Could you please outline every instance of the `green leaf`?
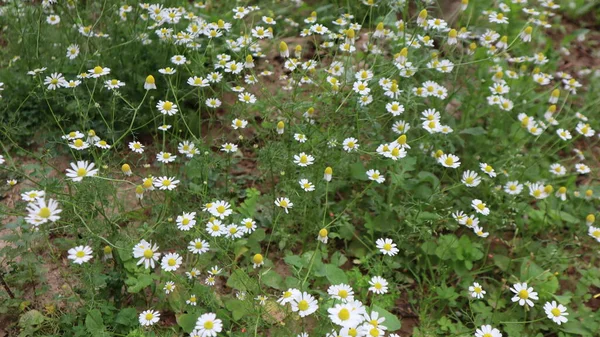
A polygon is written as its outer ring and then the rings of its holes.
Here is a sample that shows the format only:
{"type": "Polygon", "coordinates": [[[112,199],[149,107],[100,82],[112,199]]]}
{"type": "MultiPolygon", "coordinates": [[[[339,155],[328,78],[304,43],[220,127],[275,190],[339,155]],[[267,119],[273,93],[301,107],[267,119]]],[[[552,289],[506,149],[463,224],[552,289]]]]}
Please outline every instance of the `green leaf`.
{"type": "Polygon", "coordinates": [[[460,131],[460,134],[481,135],[486,134],[487,132],[486,130],[481,127],[473,127],[475,128],[470,128],[464,129],[460,131]]]}
{"type": "Polygon", "coordinates": [[[115,323],[127,326],[132,326],[137,325],[137,321],[136,316],[137,316],[137,312],[135,308],[124,308],[116,315],[115,319],[115,323]]]}
{"type": "Polygon", "coordinates": [[[232,272],[231,276],[227,279],[227,286],[237,290],[246,291],[250,291],[248,292],[254,293],[258,291],[258,286],[255,280],[249,277],[246,272],[242,269],[237,269],[232,272]]]}
{"type": "Polygon", "coordinates": [[[511,260],[509,257],[502,255],[495,254],[493,257],[494,264],[499,267],[502,271],[507,271],[508,268],[511,260]]]}
{"type": "Polygon", "coordinates": [[[364,180],[364,181],[368,180],[368,178],[366,174],[366,170],[363,165],[362,162],[358,162],[350,165],[350,171],[352,178],[359,180],[364,180]]]}
{"type": "Polygon", "coordinates": [[[386,320],[382,323],[388,328],[389,332],[399,330],[401,327],[401,322],[395,315],[384,309],[376,305],[373,305],[373,311],[375,311],[379,313],[380,317],[384,317],[385,319],[386,320]]]}
{"type": "Polygon", "coordinates": [[[176,317],[177,324],[187,333],[191,333],[195,327],[195,324],[197,320],[198,316],[193,314],[183,314],[176,317]]]}
{"type": "Polygon", "coordinates": [[[348,278],[346,274],[343,270],[336,266],[332,264],[327,264],[326,263],[325,268],[326,277],[330,283],[335,284],[348,283],[348,278]]]}
{"type": "Polygon", "coordinates": [[[280,290],[284,289],[284,282],[283,277],[273,270],[269,270],[263,274],[261,278],[262,283],[272,288],[280,290]]]}
{"type": "Polygon", "coordinates": [[[33,328],[38,329],[37,325],[42,324],[45,319],[45,317],[39,311],[35,310],[30,310],[25,313],[20,317],[18,325],[23,328],[33,328]]]}
{"type": "Polygon", "coordinates": [[[110,336],[106,330],[104,324],[102,316],[99,310],[95,309],[89,311],[85,319],[85,326],[90,335],[97,336],[106,336],[106,337],[110,336]]]}
{"type": "Polygon", "coordinates": [[[143,274],[138,276],[138,278],[128,278],[125,282],[125,283],[130,286],[128,288],[128,292],[133,293],[137,293],[153,283],[153,277],[149,275],[145,274],[143,274]]]}

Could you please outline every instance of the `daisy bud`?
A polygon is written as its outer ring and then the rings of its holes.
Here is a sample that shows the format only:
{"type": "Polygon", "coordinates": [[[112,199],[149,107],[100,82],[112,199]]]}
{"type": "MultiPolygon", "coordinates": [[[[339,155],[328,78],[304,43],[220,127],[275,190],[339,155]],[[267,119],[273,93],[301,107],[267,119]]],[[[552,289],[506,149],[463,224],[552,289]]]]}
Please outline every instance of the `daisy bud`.
{"type": "Polygon", "coordinates": [[[595,222],[595,215],[593,214],[588,214],[586,218],[586,223],[589,227],[590,226],[595,222]]]}
{"type": "Polygon", "coordinates": [[[469,0],[462,0],[461,3],[461,10],[464,10],[462,11],[466,10],[467,7],[469,3],[469,0]]]}
{"type": "Polygon", "coordinates": [[[296,45],[295,50],[295,57],[299,59],[301,58],[302,52],[302,46],[300,45],[296,45]]]}
{"type": "Polygon", "coordinates": [[[331,167],[327,167],[324,172],[324,180],[328,182],[330,182],[332,178],[332,172],[333,172],[331,167]]]}
{"type": "Polygon", "coordinates": [[[111,247],[107,245],[108,246],[106,246],[103,248],[104,254],[110,254],[112,253],[112,249],[111,247]]]}
{"type": "Polygon", "coordinates": [[[554,104],[556,104],[557,103],[560,96],[560,90],[558,89],[556,89],[551,92],[551,95],[549,99],[549,103],[554,104]]]}
{"type": "Polygon", "coordinates": [[[423,9],[419,14],[417,20],[417,24],[423,26],[421,25],[426,24],[426,21],[428,14],[426,9],[423,9]]]}
{"type": "Polygon", "coordinates": [[[593,195],[593,190],[589,189],[585,191],[585,194],[586,198],[591,198],[593,195]]]}
{"type": "Polygon", "coordinates": [[[441,150],[437,150],[434,155],[435,158],[438,159],[445,153],[441,150]]]}
{"type": "Polygon", "coordinates": [[[250,54],[246,56],[246,60],[244,66],[244,68],[254,68],[254,61],[252,55],[250,55],[250,54]]]}
{"type": "Polygon", "coordinates": [[[556,105],[552,104],[554,105],[552,105],[548,108],[547,112],[552,114],[556,112],[556,107],[557,109],[556,105]]]}
{"type": "MultiPolygon", "coordinates": [[[[135,194],[136,192],[136,197],[141,200],[143,198],[143,194],[145,189],[142,185],[138,185],[137,184],[135,194]]],[[[145,182],[144,183],[145,185],[145,182]]]]}
{"type": "Polygon", "coordinates": [[[155,82],[155,78],[151,75],[148,75],[146,78],[144,85],[144,89],[146,90],[157,89],[155,82]]]}
{"type": "Polygon", "coordinates": [[[317,16],[317,15],[316,11],[313,11],[313,13],[312,11],[310,15],[312,18],[316,18],[317,16]]]}
{"type": "Polygon", "coordinates": [[[407,141],[407,136],[404,134],[400,135],[397,139],[397,143],[400,145],[406,145],[407,141]]]}
{"type": "Polygon", "coordinates": [[[396,58],[396,61],[401,64],[405,64],[407,60],[408,53],[408,49],[406,47],[402,49],[396,58]]]}
{"type": "Polygon", "coordinates": [[[153,181],[151,177],[144,179],[143,184],[141,185],[143,188],[144,189],[151,189],[153,186],[153,181]]]}
{"type": "Polygon", "coordinates": [[[282,134],[284,133],[285,125],[283,121],[279,121],[277,125],[277,132],[278,134],[282,134]]]}
{"type": "Polygon", "coordinates": [[[283,58],[288,58],[289,56],[289,50],[287,44],[283,41],[281,41],[279,46],[280,56],[283,58]]]}
{"type": "Polygon", "coordinates": [[[469,48],[470,52],[474,53],[477,47],[476,43],[474,42],[472,42],[469,46],[469,48]]]}
{"type": "Polygon", "coordinates": [[[125,175],[130,176],[132,173],[130,166],[131,165],[129,165],[125,163],[125,164],[122,165],[121,169],[122,171],[125,175]]]}
{"type": "Polygon", "coordinates": [[[400,32],[404,32],[405,26],[404,22],[403,21],[399,23],[397,27],[398,31],[400,32]]]}
{"type": "Polygon", "coordinates": [[[549,184],[550,185],[546,185],[544,188],[544,192],[548,194],[550,194],[553,190],[553,186],[549,184]]]}
{"type": "Polygon", "coordinates": [[[565,194],[567,192],[567,188],[563,186],[559,188],[558,192],[561,194],[565,194]]]}
{"type": "Polygon", "coordinates": [[[376,30],[378,31],[382,31],[384,30],[384,26],[383,22],[379,22],[377,26],[376,25],[376,30]]]}
{"type": "Polygon", "coordinates": [[[542,70],[538,67],[535,67],[532,72],[532,74],[539,74],[541,71],[542,70]]]}
{"type": "Polygon", "coordinates": [[[351,44],[353,44],[355,39],[355,31],[351,28],[350,28],[345,31],[346,38],[345,42],[351,44]]]}
{"type": "Polygon", "coordinates": [[[325,243],[326,245],[328,238],[328,230],[325,228],[323,228],[319,231],[317,239],[323,243],[325,243]]]}
{"type": "Polygon", "coordinates": [[[457,36],[458,34],[456,30],[455,29],[451,29],[448,34],[448,39],[447,41],[449,45],[453,45],[457,43],[457,36]]]}
{"type": "Polygon", "coordinates": [[[255,268],[262,265],[264,261],[263,256],[260,254],[255,254],[252,259],[255,268]]]}
{"type": "Polygon", "coordinates": [[[225,26],[225,22],[221,19],[220,18],[217,22],[217,25],[219,29],[223,29],[225,26]]]}

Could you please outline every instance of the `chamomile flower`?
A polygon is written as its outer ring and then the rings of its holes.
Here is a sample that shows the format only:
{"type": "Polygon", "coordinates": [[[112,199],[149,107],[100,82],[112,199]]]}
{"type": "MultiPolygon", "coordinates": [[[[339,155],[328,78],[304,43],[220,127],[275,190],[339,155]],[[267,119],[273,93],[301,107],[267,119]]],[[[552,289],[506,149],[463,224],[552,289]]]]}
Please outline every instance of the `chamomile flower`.
{"type": "Polygon", "coordinates": [[[63,211],[57,207],[59,207],[58,202],[50,198],[47,203],[43,197],[29,203],[26,209],[28,213],[28,215],[25,220],[31,225],[38,226],[47,222],[57,222],[60,218],[59,214],[63,211]]]}
{"type": "Polygon", "coordinates": [[[475,333],[475,337],[502,337],[501,333],[498,329],[494,328],[490,325],[483,325],[477,329],[475,333]]]}
{"type": "Polygon", "coordinates": [[[504,187],[504,191],[508,194],[513,195],[517,195],[521,193],[523,189],[523,185],[521,184],[517,181],[510,181],[506,183],[504,187]]]}
{"type": "Polygon", "coordinates": [[[162,114],[171,116],[176,114],[178,111],[178,107],[173,102],[160,100],[157,102],[156,107],[162,114]]]}
{"type": "Polygon", "coordinates": [[[156,156],[157,161],[164,163],[169,163],[174,162],[177,156],[170,154],[172,153],[166,152],[162,152],[161,150],[156,156]]]}
{"type": "Polygon", "coordinates": [[[198,318],[196,322],[195,331],[197,331],[198,335],[202,337],[214,337],[223,330],[222,329],[223,325],[221,320],[217,318],[216,314],[212,313],[205,313],[198,318]]]}
{"type": "Polygon", "coordinates": [[[176,177],[170,177],[164,176],[162,177],[158,177],[154,180],[153,185],[157,188],[161,190],[171,190],[175,189],[180,182],[180,181],[175,178],[176,177]]]}
{"type": "Polygon", "coordinates": [[[222,103],[221,102],[218,98],[210,98],[206,99],[205,103],[208,107],[212,108],[216,108],[220,107],[222,103]]]}
{"type": "Polygon", "coordinates": [[[312,155],[309,155],[303,152],[297,155],[294,155],[294,163],[298,165],[298,166],[305,167],[313,164],[315,159],[312,155]]]}
{"type": "Polygon", "coordinates": [[[137,141],[133,141],[128,144],[129,147],[133,152],[140,153],[140,154],[144,152],[144,145],[137,141]]]}
{"type": "Polygon", "coordinates": [[[479,283],[475,282],[474,282],[472,286],[468,287],[470,288],[468,289],[471,296],[472,297],[478,299],[482,299],[486,293],[486,292],[479,283]]]}
{"type": "Polygon", "coordinates": [[[293,207],[293,203],[286,197],[279,197],[274,202],[276,206],[283,208],[287,215],[288,212],[289,214],[289,209],[293,207]]]}
{"type": "Polygon", "coordinates": [[[293,312],[297,312],[300,317],[305,317],[315,312],[318,308],[318,304],[316,298],[306,292],[297,292],[292,294],[293,295],[291,303],[291,308],[293,312]]]}
{"type": "Polygon", "coordinates": [[[167,295],[173,292],[176,288],[176,286],[174,282],[172,281],[167,281],[164,286],[163,289],[167,295]]]}
{"type": "Polygon", "coordinates": [[[593,226],[589,226],[588,229],[588,235],[593,238],[597,241],[600,242],[600,228],[595,227],[593,226]]]}
{"type": "Polygon", "coordinates": [[[86,149],[90,147],[90,145],[88,142],[84,142],[84,141],[80,139],[76,139],[71,143],[69,143],[69,147],[74,149],[77,150],[82,150],[86,149]]]}
{"type": "Polygon", "coordinates": [[[233,210],[231,209],[231,205],[228,201],[220,200],[213,203],[212,202],[212,206],[209,210],[209,211],[212,215],[221,219],[223,219],[227,217],[233,213],[233,210]]]}
{"type": "Polygon", "coordinates": [[[299,142],[301,143],[305,143],[307,140],[307,139],[306,135],[298,133],[294,134],[294,139],[299,142]]]}
{"type": "Polygon", "coordinates": [[[481,179],[476,172],[468,170],[464,172],[463,173],[461,182],[466,185],[468,187],[475,187],[479,185],[481,181],[481,179]]]}
{"type": "Polygon", "coordinates": [[[332,307],[328,309],[329,317],[332,323],[336,324],[343,327],[356,327],[364,320],[362,316],[364,312],[364,307],[362,310],[358,309],[351,303],[339,303],[332,307]]]}
{"type": "Polygon", "coordinates": [[[471,204],[477,213],[479,213],[483,215],[489,215],[490,211],[486,204],[482,202],[482,201],[478,199],[474,199],[471,204]]]}
{"type": "Polygon", "coordinates": [[[179,254],[175,253],[168,253],[163,256],[161,263],[161,266],[163,270],[168,272],[171,271],[176,271],[181,265],[183,261],[181,256],[179,254]]]}
{"type": "Polygon", "coordinates": [[[388,238],[381,238],[376,241],[376,246],[380,251],[382,254],[390,256],[395,256],[399,251],[396,244],[390,239],[388,238]]]}
{"type": "Polygon", "coordinates": [[[195,218],[196,214],[196,212],[185,213],[184,211],[183,215],[181,215],[176,218],[176,222],[178,229],[182,230],[183,231],[188,231],[195,226],[196,222],[195,218]]]}
{"type": "Polygon", "coordinates": [[[560,164],[556,163],[550,166],[549,172],[555,175],[560,176],[565,175],[566,173],[566,168],[560,164]]]}
{"type": "Polygon", "coordinates": [[[582,163],[579,163],[575,165],[576,172],[579,174],[586,174],[591,172],[591,169],[586,165],[582,163]]]}
{"type": "Polygon", "coordinates": [[[224,232],[226,238],[233,239],[241,238],[244,234],[245,233],[244,229],[240,226],[233,224],[229,224],[226,228],[224,232]]]}
{"type": "Polygon", "coordinates": [[[310,182],[306,179],[301,179],[299,182],[300,187],[305,191],[308,192],[313,191],[315,190],[315,186],[310,182]]]}
{"type": "Polygon", "coordinates": [[[388,289],[388,281],[383,278],[379,276],[374,276],[369,282],[370,288],[369,286],[368,290],[376,294],[383,294],[387,293],[388,289]]]}
{"type": "Polygon", "coordinates": [[[348,152],[352,152],[358,150],[359,147],[358,140],[354,138],[351,137],[349,138],[344,139],[343,144],[342,142],[344,150],[348,152]]]}
{"type": "Polygon", "coordinates": [[[157,251],[159,247],[151,242],[147,242],[146,240],[141,240],[138,244],[134,246],[133,251],[133,257],[139,259],[137,265],[145,264],[144,265],[146,269],[155,267],[155,262],[157,262],[161,254],[157,251]]]}
{"type": "Polygon", "coordinates": [[[566,307],[561,304],[559,304],[555,301],[550,302],[546,302],[543,308],[548,318],[555,323],[559,325],[568,321],[567,317],[569,314],[566,307]]]}
{"type": "Polygon", "coordinates": [[[21,198],[25,201],[29,202],[33,202],[39,199],[43,199],[45,195],[45,191],[39,190],[30,190],[32,191],[25,192],[21,194],[21,198]]]}
{"type": "Polygon", "coordinates": [[[496,173],[494,170],[494,168],[486,163],[480,163],[480,169],[489,176],[493,178],[494,177],[496,177],[496,173]]]}
{"type": "Polygon", "coordinates": [[[532,287],[528,287],[527,283],[518,283],[513,285],[513,287],[509,289],[516,295],[511,298],[512,302],[518,302],[519,305],[524,306],[526,305],[530,307],[534,306],[533,300],[538,300],[538,295],[532,287]]]}
{"type": "Polygon", "coordinates": [[[82,264],[87,262],[93,258],[92,253],[93,253],[92,249],[88,246],[78,246],[73,248],[69,249],[68,254],[68,258],[69,260],[73,260],[73,263],[78,264],[82,264]]]}
{"type": "Polygon", "coordinates": [[[79,182],[83,180],[84,177],[89,177],[97,175],[99,169],[94,169],[95,163],[89,163],[86,161],[77,161],[77,163],[70,163],[71,169],[66,169],[66,176],[75,182],[79,182]]]}
{"type": "Polygon", "coordinates": [[[354,294],[353,289],[348,285],[344,284],[340,284],[338,285],[331,285],[328,289],[328,293],[332,298],[337,299],[344,301],[350,301],[354,299],[354,294]]]}
{"type": "Polygon", "coordinates": [[[199,238],[190,242],[188,246],[188,250],[193,253],[195,254],[199,254],[199,255],[207,252],[211,248],[210,247],[209,243],[199,238]]]}
{"type": "Polygon", "coordinates": [[[566,141],[571,139],[572,138],[571,134],[568,130],[562,129],[557,129],[556,133],[562,140],[566,141]]]}
{"type": "Polygon", "coordinates": [[[195,294],[191,294],[189,298],[186,300],[186,304],[193,306],[196,306],[197,304],[197,298],[195,294]]]}
{"type": "Polygon", "coordinates": [[[444,154],[439,157],[438,161],[442,166],[450,168],[456,168],[460,166],[460,158],[452,154],[444,154]]]}
{"type": "Polygon", "coordinates": [[[224,143],[221,147],[221,151],[228,153],[233,153],[237,152],[238,148],[237,145],[236,145],[232,143],[224,143]]]}
{"type": "Polygon", "coordinates": [[[158,311],[152,310],[147,310],[140,313],[139,317],[139,321],[140,325],[145,326],[150,326],[156,324],[160,319],[160,314],[158,311]]]}
{"type": "Polygon", "coordinates": [[[218,237],[224,235],[226,230],[225,226],[224,226],[220,220],[216,219],[213,219],[207,223],[206,228],[207,232],[213,237],[218,237]]]}
{"type": "Polygon", "coordinates": [[[92,69],[88,70],[89,76],[93,78],[98,78],[102,76],[108,75],[110,72],[110,68],[108,68],[100,66],[97,66],[92,69]]]}
{"type": "Polygon", "coordinates": [[[384,176],[380,174],[379,170],[378,170],[371,169],[367,171],[366,174],[369,180],[372,180],[377,182],[378,183],[382,183],[385,181],[385,177],[384,176]]]}

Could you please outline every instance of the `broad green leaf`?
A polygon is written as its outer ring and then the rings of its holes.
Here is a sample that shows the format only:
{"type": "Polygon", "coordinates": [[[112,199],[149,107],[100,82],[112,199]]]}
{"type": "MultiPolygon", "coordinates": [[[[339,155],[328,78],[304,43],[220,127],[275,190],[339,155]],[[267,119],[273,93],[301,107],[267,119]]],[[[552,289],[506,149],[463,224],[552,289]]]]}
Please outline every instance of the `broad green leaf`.
{"type": "Polygon", "coordinates": [[[374,311],[378,312],[380,316],[385,318],[385,320],[382,324],[386,326],[390,332],[398,330],[401,328],[401,321],[393,314],[377,305],[373,305],[373,311],[374,311]]]}
{"type": "Polygon", "coordinates": [[[336,266],[332,264],[326,264],[325,267],[325,275],[329,282],[333,284],[339,284],[343,283],[347,284],[348,282],[348,278],[346,274],[343,270],[336,266]]]}
{"type": "Polygon", "coordinates": [[[178,325],[182,328],[184,332],[189,333],[191,333],[195,327],[195,324],[197,320],[198,316],[199,315],[191,314],[183,314],[175,317],[178,325]]]}

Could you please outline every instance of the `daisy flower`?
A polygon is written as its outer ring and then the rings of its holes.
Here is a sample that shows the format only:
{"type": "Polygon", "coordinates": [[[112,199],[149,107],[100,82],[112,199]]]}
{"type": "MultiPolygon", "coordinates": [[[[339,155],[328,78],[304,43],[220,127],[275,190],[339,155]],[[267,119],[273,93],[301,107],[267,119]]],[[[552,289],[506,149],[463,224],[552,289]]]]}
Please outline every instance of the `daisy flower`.
{"type": "Polygon", "coordinates": [[[532,287],[528,287],[527,283],[518,283],[513,285],[510,289],[515,295],[512,299],[511,298],[512,302],[518,302],[522,306],[529,305],[527,306],[531,307],[535,306],[532,300],[538,300],[538,295],[532,287]]]}
{"type": "Polygon", "coordinates": [[[144,144],[143,146],[139,141],[129,142],[128,146],[133,152],[140,153],[140,154],[144,152],[144,144]]]}
{"type": "Polygon", "coordinates": [[[195,254],[199,254],[199,255],[207,252],[211,248],[210,247],[209,243],[199,238],[190,242],[188,246],[188,250],[193,253],[195,254]]]}
{"type": "Polygon", "coordinates": [[[376,241],[376,246],[380,251],[382,254],[392,256],[396,255],[399,251],[396,244],[390,239],[388,238],[381,238],[376,241]]]}
{"type": "Polygon", "coordinates": [[[142,326],[150,326],[155,324],[159,321],[160,317],[160,313],[158,311],[152,310],[147,310],[142,312],[139,316],[139,321],[142,326]]]}
{"type": "Polygon", "coordinates": [[[561,304],[557,304],[556,300],[551,302],[546,302],[543,308],[548,318],[552,320],[556,324],[560,325],[567,322],[568,320],[566,316],[568,316],[567,308],[561,304]]]}
{"type": "Polygon", "coordinates": [[[176,287],[174,282],[172,281],[167,281],[164,286],[163,289],[167,295],[174,291],[176,287]]]}
{"type": "Polygon", "coordinates": [[[508,181],[504,187],[504,191],[508,194],[513,195],[517,195],[521,193],[523,189],[523,185],[521,183],[520,185],[518,181],[508,181]]]}
{"type": "Polygon", "coordinates": [[[44,198],[40,198],[35,201],[30,203],[27,207],[28,217],[27,215],[26,221],[31,224],[35,226],[48,222],[57,222],[60,218],[59,214],[63,211],[57,207],[59,207],[58,203],[54,199],[49,199],[47,203],[44,198]]]}
{"type": "Polygon", "coordinates": [[[491,177],[496,177],[496,174],[492,166],[491,166],[486,163],[480,163],[480,168],[483,172],[487,174],[491,177]]]}
{"type": "Polygon", "coordinates": [[[463,173],[461,182],[466,185],[468,187],[475,187],[479,185],[481,181],[481,179],[476,172],[468,170],[464,172],[463,173]]]}
{"type": "Polygon", "coordinates": [[[222,200],[221,200],[214,202],[209,210],[209,211],[212,215],[221,219],[223,219],[233,213],[230,203],[227,202],[222,200]]]}
{"type": "Polygon", "coordinates": [[[73,263],[78,264],[82,264],[91,260],[93,256],[92,255],[93,251],[92,250],[89,246],[78,246],[68,250],[68,258],[69,260],[73,260],[73,263]]]}
{"type": "Polygon", "coordinates": [[[21,198],[25,201],[29,202],[33,202],[39,199],[44,198],[45,194],[45,191],[37,190],[30,190],[32,191],[25,192],[21,194],[21,198]]]}
{"type": "Polygon", "coordinates": [[[196,214],[196,212],[185,213],[184,211],[183,215],[181,215],[176,218],[176,222],[178,229],[182,230],[183,231],[188,231],[195,226],[196,222],[195,218],[196,214]]]}
{"type": "Polygon", "coordinates": [[[133,254],[134,258],[139,258],[137,265],[145,264],[144,265],[146,269],[155,267],[155,262],[157,262],[161,254],[157,251],[159,247],[151,242],[147,242],[146,240],[141,240],[138,244],[134,246],[133,250],[133,254]]]}
{"type": "Polygon", "coordinates": [[[175,179],[175,177],[170,177],[162,176],[164,177],[159,177],[154,180],[153,185],[157,188],[161,190],[172,190],[176,188],[180,181],[175,179]]]}
{"type": "Polygon", "coordinates": [[[353,300],[354,293],[352,288],[348,285],[344,284],[340,284],[338,285],[331,285],[328,289],[328,294],[333,298],[338,299],[344,301],[349,301],[353,300]]]}
{"type": "Polygon", "coordinates": [[[293,294],[293,298],[291,302],[291,307],[293,312],[298,312],[300,317],[305,317],[315,312],[318,308],[318,304],[316,298],[306,292],[298,292],[293,294]]]}
{"type": "Polygon", "coordinates": [[[315,186],[310,182],[306,179],[301,179],[299,182],[299,184],[304,191],[308,192],[313,191],[315,190],[315,186]]]}
{"type": "Polygon", "coordinates": [[[293,207],[293,205],[287,197],[280,197],[275,200],[275,205],[283,208],[287,215],[288,212],[289,214],[289,209],[293,207]]]}
{"type": "Polygon", "coordinates": [[[385,177],[383,175],[382,176],[378,170],[371,169],[366,172],[366,173],[369,180],[372,180],[377,182],[378,183],[382,183],[385,181],[385,177]]]}
{"type": "Polygon", "coordinates": [[[375,293],[376,294],[383,294],[387,293],[388,289],[388,281],[383,278],[379,276],[374,276],[369,282],[370,288],[369,286],[368,290],[375,293]]]}
{"type": "Polygon", "coordinates": [[[342,144],[345,151],[349,152],[356,151],[359,147],[358,140],[354,138],[350,137],[345,139],[342,144]]]}
{"type": "Polygon", "coordinates": [[[475,337],[502,337],[501,333],[498,329],[494,328],[490,325],[484,325],[477,329],[475,333],[475,337]]]}
{"type": "Polygon", "coordinates": [[[438,161],[442,166],[450,168],[456,168],[460,166],[460,158],[452,154],[444,154],[439,157],[438,161]]]}
{"type": "Polygon", "coordinates": [[[314,162],[314,157],[311,155],[307,155],[307,154],[303,152],[297,155],[294,155],[294,163],[298,165],[298,166],[305,167],[313,164],[314,162]]]}
{"type": "Polygon", "coordinates": [[[178,106],[173,103],[169,101],[165,101],[159,100],[157,104],[156,103],[156,107],[162,114],[171,116],[176,114],[178,111],[178,106]]]}
{"type": "Polygon", "coordinates": [[[479,283],[475,282],[474,281],[473,285],[468,288],[470,294],[472,298],[482,299],[486,293],[486,292],[479,283]]]}
{"type": "Polygon", "coordinates": [[[182,262],[182,258],[179,254],[175,253],[168,253],[163,256],[161,263],[161,266],[163,270],[168,272],[171,271],[175,271],[181,266],[182,262]]]}
{"type": "Polygon", "coordinates": [[[471,204],[473,208],[474,208],[476,212],[485,215],[489,215],[490,211],[486,204],[482,202],[482,201],[478,199],[474,199],[471,204]]]}
{"type": "Polygon", "coordinates": [[[169,163],[174,162],[177,156],[175,156],[168,152],[164,152],[160,151],[156,156],[157,161],[164,163],[169,163]]]}

